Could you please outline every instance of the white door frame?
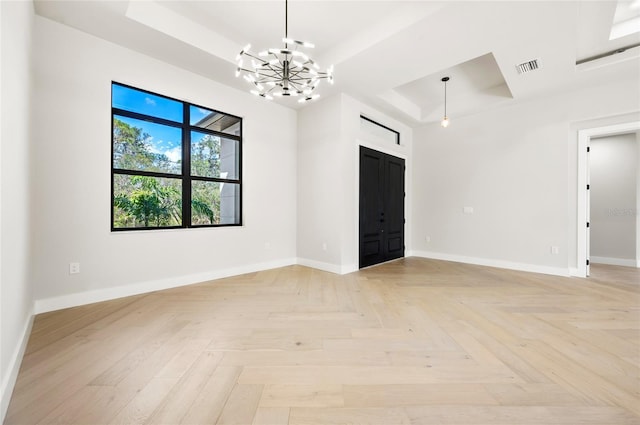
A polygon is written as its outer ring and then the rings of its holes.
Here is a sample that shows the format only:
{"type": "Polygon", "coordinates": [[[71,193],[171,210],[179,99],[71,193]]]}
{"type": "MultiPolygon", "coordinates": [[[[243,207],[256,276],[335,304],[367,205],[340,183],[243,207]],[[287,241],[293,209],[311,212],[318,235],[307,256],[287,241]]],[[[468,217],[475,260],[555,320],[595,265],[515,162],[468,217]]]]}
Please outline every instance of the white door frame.
{"type": "Polygon", "coordinates": [[[589,159],[587,151],[592,137],[603,137],[635,132],[640,130],[640,120],[626,123],[601,127],[578,130],[578,166],[577,193],[578,197],[577,202],[577,268],[579,277],[588,277],[588,272],[587,261],[589,254],[589,229],[585,224],[590,220],[589,207],[589,200],[587,188],[587,184],[589,184],[589,159]]]}

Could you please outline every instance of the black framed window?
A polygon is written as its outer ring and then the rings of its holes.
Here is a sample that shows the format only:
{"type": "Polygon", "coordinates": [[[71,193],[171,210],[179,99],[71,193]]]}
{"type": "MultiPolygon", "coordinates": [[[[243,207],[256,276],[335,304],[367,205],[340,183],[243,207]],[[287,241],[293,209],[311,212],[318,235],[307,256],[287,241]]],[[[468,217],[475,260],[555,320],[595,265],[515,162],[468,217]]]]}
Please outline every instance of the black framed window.
{"type": "Polygon", "coordinates": [[[242,188],[242,118],[115,82],[112,82],[112,180],[111,231],[222,226],[241,226],[242,188]]]}
{"type": "Polygon", "coordinates": [[[400,145],[400,134],[399,132],[388,127],[362,115],[360,115],[360,122],[361,130],[368,134],[372,135],[377,138],[400,145]]]}

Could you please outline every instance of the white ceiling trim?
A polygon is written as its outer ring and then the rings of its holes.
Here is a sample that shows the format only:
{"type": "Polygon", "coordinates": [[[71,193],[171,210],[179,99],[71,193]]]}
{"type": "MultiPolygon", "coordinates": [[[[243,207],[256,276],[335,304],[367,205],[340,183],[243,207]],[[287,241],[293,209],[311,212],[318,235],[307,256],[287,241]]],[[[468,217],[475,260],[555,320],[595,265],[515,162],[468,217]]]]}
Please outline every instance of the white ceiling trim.
{"type": "MultiPolygon", "coordinates": [[[[328,63],[337,65],[347,60],[398,33],[412,26],[446,6],[444,3],[433,3],[426,2],[401,6],[392,15],[388,16],[385,20],[376,22],[346,39],[331,49],[320,59],[322,63],[328,63]]],[[[419,40],[415,40],[415,45],[419,45],[419,40]]]]}
{"type": "Polygon", "coordinates": [[[204,51],[228,62],[235,64],[235,57],[240,48],[236,43],[215,32],[176,13],[152,0],[129,1],[125,16],[130,19],[204,51]]]}
{"type": "Polygon", "coordinates": [[[417,121],[422,121],[422,109],[417,105],[393,89],[387,91],[378,95],[378,97],[387,103],[391,106],[395,108],[417,121]]]}
{"type": "Polygon", "coordinates": [[[628,49],[620,53],[615,53],[608,56],[601,57],[593,60],[589,60],[576,65],[576,71],[587,71],[621,63],[631,60],[636,60],[640,59],[640,47],[633,47],[635,48],[628,49]]]}

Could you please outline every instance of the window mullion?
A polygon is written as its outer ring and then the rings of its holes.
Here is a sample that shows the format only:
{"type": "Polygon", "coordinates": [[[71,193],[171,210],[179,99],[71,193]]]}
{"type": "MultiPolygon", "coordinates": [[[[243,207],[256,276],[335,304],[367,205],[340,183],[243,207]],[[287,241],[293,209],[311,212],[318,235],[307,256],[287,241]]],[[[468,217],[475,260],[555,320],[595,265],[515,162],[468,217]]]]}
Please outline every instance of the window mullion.
{"type": "Polygon", "coordinates": [[[191,227],[192,223],[191,200],[191,142],[191,136],[189,128],[190,117],[189,106],[187,103],[183,103],[183,110],[182,144],[183,148],[183,165],[182,169],[183,177],[183,226],[186,227],[191,227]]]}
{"type": "Polygon", "coordinates": [[[145,114],[112,107],[112,115],[117,115],[150,122],[173,127],[179,127],[183,125],[174,121],[158,117],[151,116],[145,114]]]}

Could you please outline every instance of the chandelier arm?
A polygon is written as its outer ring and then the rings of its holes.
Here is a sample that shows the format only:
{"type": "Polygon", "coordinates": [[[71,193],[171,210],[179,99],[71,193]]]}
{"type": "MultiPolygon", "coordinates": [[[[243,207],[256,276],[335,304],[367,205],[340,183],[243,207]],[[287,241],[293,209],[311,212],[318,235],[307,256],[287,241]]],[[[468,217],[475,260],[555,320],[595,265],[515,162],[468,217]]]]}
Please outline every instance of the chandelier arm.
{"type": "Polygon", "coordinates": [[[283,70],[285,66],[285,62],[287,59],[286,54],[284,58],[279,57],[279,56],[274,54],[275,57],[278,61],[279,66],[280,66],[283,70]]]}
{"type": "Polygon", "coordinates": [[[296,81],[289,80],[289,83],[290,87],[291,87],[297,91],[298,89],[299,91],[299,83],[296,81]]]}
{"type": "Polygon", "coordinates": [[[269,64],[269,69],[274,75],[272,76],[277,77],[281,80],[284,78],[284,72],[283,68],[275,68],[270,65],[269,64]]]}
{"type": "Polygon", "coordinates": [[[278,74],[278,68],[275,68],[269,65],[265,66],[263,66],[256,68],[255,68],[254,72],[257,73],[267,74],[271,73],[278,74]]]}
{"type": "Polygon", "coordinates": [[[257,72],[254,70],[248,69],[240,67],[237,69],[244,71],[249,74],[254,74],[257,72]]]}
{"type": "Polygon", "coordinates": [[[265,77],[281,79],[282,77],[282,72],[277,68],[273,67],[269,65],[264,67],[258,68],[252,72],[265,77]]]}
{"type": "Polygon", "coordinates": [[[268,83],[281,84],[282,82],[282,78],[281,76],[277,74],[273,74],[273,75],[268,76],[269,80],[264,82],[268,83]]]}
{"type": "Polygon", "coordinates": [[[263,75],[272,76],[279,76],[282,74],[281,73],[278,69],[268,68],[262,68],[255,71],[263,75]]]}
{"type": "Polygon", "coordinates": [[[273,86],[277,85],[279,80],[275,79],[261,79],[260,82],[261,84],[265,84],[269,86],[273,86]]]}
{"type": "Polygon", "coordinates": [[[267,94],[271,93],[275,88],[277,86],[273,85],[275,86],[271,87],[266,91],[263,93],[267,94]]]}
{"type": "Polygon", "coordinates": [[[292,73],[290,70],[290,74],[289,78],[292,79],[298,78],[299,79],[309,79],[304,77],[303,70],[297,71],[294,70],[292,73]]]}
{"type": "Polygon", "coordinates": [[[261,83],[276,83],[281,80],[277,77],[278,76],[261,74],[259,80],[256,81],[259,81],[261,83]]]}
{"type": "Polygon", "coordinates": [[[264,71],[269,71],[275,74],[280,75],[281,75],[281,71],[280,73],[279,68],[275,68],[270,64],[266,65],[268,66],[262,67],[263,72],[264,71]]]}
{"type": "Polygon", "coordinates": [[[311,86],[314,81],[318,81],[317,80],[311,77],[306,77],[303,76],[292,79],[292,81],[293,81],[304,86],[311,86]]]}
{"type": "Polygon", "coordinates": [[[307,81],[313,81],[309,78],[299,78],[291,79],[290,77],[290,81],[295,83],[298,84],[306,86],[310,84],[307,83],[307,81]]]}
{"type": "Polygon", "coordinates": [[[271,76],[265,76],[259,80],[262,83],[268,84],[271,83],[277,84],[282,80],[276,76],[271,76]]]}
{"type": "Polygon", "coordinates": [[[297,82],[290,81],[290,84],[297,92],[302,93],[304,88],[305,87],[301,87],[299,83],[297,82]]]}
{"type": "Polygon", "coordinates": [[[317,73],[316,73],[311,72],[308,68],[304,68],[304,67],[297,70],[294,69],[293,73],[293,77],[302,76],[301,78],[306,79],[310,79],[316,76],[317,73]]]}
{"type": "Polygon", "coordinates": [[[295,70],[296,74],[306,74],[313,75],[318,73],[312,71],[309,69],[305,67],[301,67],[303,68],[296,68],[295,70]]]}
{"type": "Polygon", "coordinates": [[[285,55],[284,59],[278,56],[276,56],[279,62],[279,64],[283,69],[285,65],[284,62],[288,60],[287,56],[285,55]]]}
{"type": "Polygon", "coordinates": [[[264,59],[254,55],[248,52],[244,52],[241,54],[248,56],[261,62],[264,62],[264,59]]]}

